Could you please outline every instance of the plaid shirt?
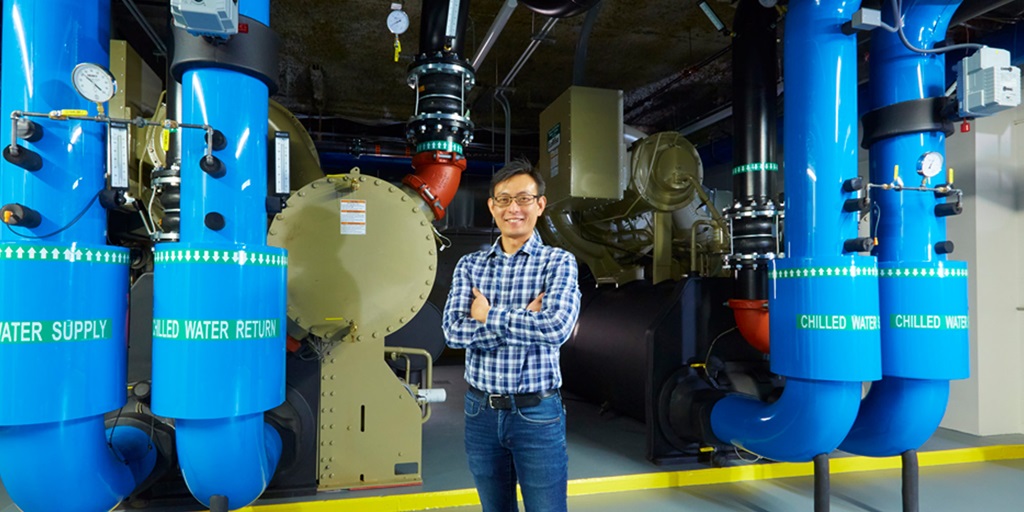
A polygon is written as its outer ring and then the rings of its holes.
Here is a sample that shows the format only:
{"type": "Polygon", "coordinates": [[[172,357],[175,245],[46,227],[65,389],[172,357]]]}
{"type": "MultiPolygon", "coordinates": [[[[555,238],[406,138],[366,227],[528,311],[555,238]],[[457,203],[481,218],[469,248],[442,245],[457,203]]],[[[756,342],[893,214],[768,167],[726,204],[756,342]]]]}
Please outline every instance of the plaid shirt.
{"type": "Polygon", "coordinates": [[[515,254],[506,257],[501,247],[499,238],[490,248],[463,256],[454,270],[453,281],[444,310],[443,327],[449,347],[467,349],[465,378],[469,385],[486,392],[499,394],[530,393],[560,388],[562,381],[559,366],[559,347],[569,338],[578,317],[580,305],[576,260],[568,251],[544,245],[535,232],[515,254]],[[474,286],[489,300],[491,307],[485,323],[481,323],[471,317],[474,286]],[[527,311],[527,307],[541,292],[545,292],[540,312],[527,311]]]}

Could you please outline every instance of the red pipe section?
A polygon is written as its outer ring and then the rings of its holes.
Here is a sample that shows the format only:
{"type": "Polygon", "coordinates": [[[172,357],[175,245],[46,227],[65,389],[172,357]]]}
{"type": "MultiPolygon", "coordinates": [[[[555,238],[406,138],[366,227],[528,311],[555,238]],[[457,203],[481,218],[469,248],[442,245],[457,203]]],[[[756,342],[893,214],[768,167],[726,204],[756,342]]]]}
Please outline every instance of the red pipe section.
{"type": "Polygon", "coordinates": [[[402,182],[417,192],[429,206],[434,215],[436,220],[442,219],[459,186],[461,174],[467,167],[467,162],[464,156],[453,152],[437,151],[423,151],[414,156],[412,160],[412,166],[415,170],[414,174],[405,175],[402,182]]]}
{"type": "Polygon", "coordinates": [[[727,304],[733,309],[737,326],[741,334],[750,345],[763,353],[768,354],[770,345],[769,340],[769,317],[767,305],[768,301],[756,299],[752,300],[730,299],[727,304]]]}

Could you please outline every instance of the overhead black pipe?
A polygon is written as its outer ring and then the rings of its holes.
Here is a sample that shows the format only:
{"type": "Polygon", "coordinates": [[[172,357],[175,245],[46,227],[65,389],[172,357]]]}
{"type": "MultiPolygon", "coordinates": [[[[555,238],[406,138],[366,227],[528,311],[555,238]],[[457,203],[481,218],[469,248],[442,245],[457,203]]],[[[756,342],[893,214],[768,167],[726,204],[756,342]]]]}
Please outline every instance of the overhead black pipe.
{"type": "Polygon", "coordinates": [[[586,11],[598,3],[601,0],[521,0],[521,3],[533,11],[543,15],[558,18],[563,18],[575,16],[586,11]]]}
{"type": "Polygon", "coordinates": [[[597,5],[587,13],[580,34],[577,44],[574,60],[573,77],[573,85],[579,86],[583,86],[587,85],[585,76],[587,55],[589,47],[589,41],[597,18],[603,5],[600,0],[598,0],[597,5]]]}
{"type": "Polygon", "coordinates": [[[464,0],[458,3],[457,24],[456,29],[450,37],[447,32],[449,0],[424,0],[422,4],[419,54],[421,59],[452,54],[457,58],[463,54],[465,28],[469,9],[469,0],[464,0]]]}
{"type": "Polygon", "coordinates": [[[776,85],[778,76],[776,35],[777,13],[775,9],[763,7],[758,0],[740,0],[734,20],[734,37],[732,54],[734,114],[733,216],[733,262],[736,273],[735,299],[760,300],[767,298],[767,280],[764,265],[755,265],[759,258],[775,251],[776,243],[773,233],[774,219],[770,216],[747,214],[766,210],[776,194],[776,175],[779,167],[776,154],[776,85]]]}

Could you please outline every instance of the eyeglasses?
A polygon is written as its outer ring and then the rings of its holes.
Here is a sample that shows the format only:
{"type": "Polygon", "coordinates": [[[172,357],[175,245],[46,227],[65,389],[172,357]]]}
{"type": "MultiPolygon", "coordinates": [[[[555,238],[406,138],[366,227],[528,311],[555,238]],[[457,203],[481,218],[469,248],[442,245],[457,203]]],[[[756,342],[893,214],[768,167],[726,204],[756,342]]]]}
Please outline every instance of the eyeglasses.
{"type": "Polygon", "coordinates": [[[515,196],[503,195],[492,198],[495,204],[500,207],[508,207],[514,200],[518,206],[527,206],[533,204],[542,195],[520,194],[515,196]]]}

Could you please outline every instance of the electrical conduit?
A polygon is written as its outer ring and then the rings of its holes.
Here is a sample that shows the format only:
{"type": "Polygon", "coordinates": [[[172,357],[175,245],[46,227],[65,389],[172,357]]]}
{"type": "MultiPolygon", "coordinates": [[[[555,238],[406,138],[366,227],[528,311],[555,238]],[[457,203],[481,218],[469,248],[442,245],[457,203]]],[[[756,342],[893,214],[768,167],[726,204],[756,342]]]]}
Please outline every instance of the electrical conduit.
{"type": "MultiPolygon", "coordinates": [[[[104,186],[106,147],[102,123],[34,118],[43,133],[40,139],[18,141],[20,147],[40,156],[41,166],[34,172],[0,159],[0,204],[20,204],[39,213],[39,224],[0,226],[0,281],[12,295],[0,312],[0,477],[16,506],[27,512],[90,512],[113,509],[152,472],[157,454],[145,432],[125,425],[105,430],[103,415],[126,404],[128,249],[106,245],[106,213],[94,198],[104,186]]],[[[87,109],[94,112],[96,107],[74,92],[70,84],[72,69],[82,61],[108,66],[110,0],[96,2],[84,10],[77,0],[7,0],[3,2],[2,85],[0,117],[8,120],[12,111],[47,112],[58,109],[87,109]]],[[[4,147],[11,141],[10,121],[0,124],[4,147]]]]}
{"type": "Polygon", "coordinates": [[[820,1],[798,0],[791,2],[787,17],[784,50],[785,66],[787,95],[800,100],[785,102],[786,180],[786,258],[775,261],[769,273],[770,329],[773,372],[786,377],[786,387],[780,399],[770,405],[745,396],[728,396],[715,403],[711,412],[711,428],[716,438],[776,461],[806,461],[835,449],[849,432],[857,413],[861,394],[861,382],[880,378],[880,359],[876,265],[872,257],[846,253],[852,247],[847,242],[857,236],[857,212],[844,212],[843,202],[851,197],[841,189],[844,181],[856,176],[857,127],[856,122],[856,38],[841,33],[841,27],[859,7],[859,1],[827,0],[820,1]]]}

